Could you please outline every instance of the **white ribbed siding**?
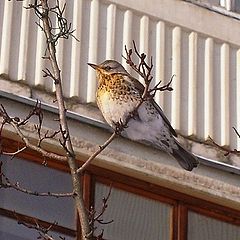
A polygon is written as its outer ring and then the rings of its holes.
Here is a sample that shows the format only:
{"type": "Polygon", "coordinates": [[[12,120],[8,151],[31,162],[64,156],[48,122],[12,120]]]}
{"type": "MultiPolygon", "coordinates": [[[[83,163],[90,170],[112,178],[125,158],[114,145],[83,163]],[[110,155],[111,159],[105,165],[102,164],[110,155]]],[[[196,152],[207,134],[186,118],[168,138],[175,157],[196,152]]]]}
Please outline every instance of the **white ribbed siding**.
{"type": "MultiPolygon", "coordinates": [[[[122,49],[122,53],[125,54],[125,46],[129,49],[132,45],[132,26],[133,16],[132,11],[128,10],[126,10],[124,14],[123,25],[123,34],[122,49]]],[[[131,69],[129,65],[128,66],[126,62],[123,57],[122,59],[122,63],[125,68],[130,72],[131,69]]]]}
{"type": "MultiPolygon", "coordinates": [[[[186,135],[196,135],[200,138],[205,139],[210,135],[219,143],[223,145],[230,145],[234,148],[240,148],[240,141],[233,132],[232,127],[240,128],[240,45],[239,41],[240,35],[236,28],[240,23],[232,19],[215,14],[213,17],[209,11],[178,1],[151,1],[143,0],[137,4],[132,0],[105,1],[101,0],[80,0],[76,1],[67,1],[67,8],[65,14],[76,31],[74,33],[80,42],[74,39],[62,40],[57,44],[57,56],[62,73],[65,97],[78,97],[81,102],[94,102],[97,83],[94,70],[87,66],[87,62],[98,63],[106,59],[115,59],[121,62],[133,74],[121,56],[124,52],[125,44],[129,47],[134,39],[140,51],[153,56],[155,84],[160,80],[165,83],[175,74],[173,81],[174,92],[156,93],[156,99],[161,105],[174,127],[186,135]],[[221,24],[216,25],[210,18],[222,19],[221,24]],[[195,25],[188,20],[191,16],[195,21],[195,25]],[[206,16],[202,15],[203,11],[207,11],[206,16]],[[228,25],[229,32],[225,32],[228,25]],[[205,18],[209,18],[209,23],[205,18]],[[231,26],[228,24],[233,21],[231,26]]],[[[49,64],[42,58],[46,45],[42,31],[35,24],[36,18],[32,12],[21,7],[28,4],[30,0],[22,1],[0,1],[0,74],[8,75],[11,80],[22,80],[26,83],[33,86],[41,85],[50,91],[54,91],[52,80],[43,78],[42,69],[49,64]]],[[[63,5],[64,0],[59,3],[63,5]]]]}
{"type": "Polygon", "coordinates": [[[8,3],[4,4],[3,0],[1,3],[1,9],[3,9],[1,28],[1,35],[0,62],[0,73],[4,73],[8,74],[9,72],[9,65],[10,53],[10,49],[11,31],[8,30],[11,29],[12,29],[12,18],[13,4],[14,4],[12,1],[8,3]]]}

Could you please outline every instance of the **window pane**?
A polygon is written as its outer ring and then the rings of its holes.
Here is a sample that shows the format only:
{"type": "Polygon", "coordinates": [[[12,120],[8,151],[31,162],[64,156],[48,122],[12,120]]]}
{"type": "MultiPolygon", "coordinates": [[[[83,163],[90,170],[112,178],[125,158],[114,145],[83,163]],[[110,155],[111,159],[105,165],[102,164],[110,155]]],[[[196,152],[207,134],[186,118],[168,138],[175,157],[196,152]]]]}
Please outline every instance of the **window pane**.
{"type": "Polygon", "coordinates": [[[239,240],[240,232],[240,227],[235,225],[234,225],[221,221],[208,217],[193,212],[189,212],[188,217],[188,239],[201,240],[211,239],[212,240],[239,240]]]}
{"type": "MultiPolygon", "coordinates": [[[[157,201],[145,198],[119,189],[113,188],[111,194],[110,198],[108,202],[108,207],[105,212],[103,217],[104,221],[114,220],[114,222],[106,225],[97,225],[99,231],[104,228],[104,238],[106,239],[123,240],[121,239],[128,240],[140,239],[169,240],[170,238],[171,208],[171,206],[167,204],[161,203],[157,201]]],[[[101,209],[102,202],[102,198],[107,196],[110,187],[97,182],[95,190],[95,209],[101,209]]]]}
{"type": "Polygon", "coordinates": [[[203,3],[208,3],[212,5],[220,5],[220,1],[219,3],[220,0],[195,0],[196,2],[203,3]]]}
{"type": "Polygon", "coordinates": [[[235,1],[235,8],[236,12],[240,13],[240,1],[235,1]]]}
{"type": "MultiPolygon", "coordinates": [[[[22,193],[12,189],[0,189],[0,207],[40,219],[52,223],[56,221],[59,225],[75,229],[75,220],[74,203],[72,198],[37,197],[22,193]]],[[[0,159],[3,163],[2,170],[12,183],[18,182],[20,186],[28,189],[32,191],[43,192],[52,192],[57,193],[70,192],[72,191],[71,178],[69,174],[23,160],[18,158],[11,159],[3,156],[0,159]]]]}
{"type": "MultiPolygon", "coordinates": [[[[22,225],[17,224],[17,223],[15,220],[0,216],[0,239],[3,240],[33,240],[40,236],[36,230],[30,229],[22,225]]],[[[55,240],[60,239],[59,236],[63,237],[67,240],[76,239],[59,233],[49,232],[49,236],[50,234],[55,240]]]]}

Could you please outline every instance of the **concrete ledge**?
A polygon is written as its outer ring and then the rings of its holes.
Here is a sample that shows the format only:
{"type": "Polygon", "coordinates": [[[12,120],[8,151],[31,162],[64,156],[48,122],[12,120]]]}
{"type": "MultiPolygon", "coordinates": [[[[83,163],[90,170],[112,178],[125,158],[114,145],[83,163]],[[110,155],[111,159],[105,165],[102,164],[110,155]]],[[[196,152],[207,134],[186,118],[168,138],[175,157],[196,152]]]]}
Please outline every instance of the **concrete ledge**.
{"type": "Polygon", "coordinates": [[[4,91],[10,93],[15,94],[20,96],[31,97],[31,91],[30,87],[26,85],[16,81],[10,81],[9,79],[5,79],[3,75],[0,75],[0,87],[1,91],[4,91]]]}
{"type": "MultiPolygon", "coordinates": [[[[156,149],[119,137],[91,163],[97,166],[152,183],[196,197],[223,205],[229,207],[240,210],[240,198],[239,175],[228,172],[221,169],[217,169],[212,166],[202,165],[192,172],[188,172],[180,168],[175,160],[168,155],[156,149]]],[[[109,137],[110,133],[105,129],[71,119],[69,119],[70,130],[72,135],[72,139],[78,159],[84,160],[90,155],[109,137]]],[[[29,111],[30,107],[18,102],[14,102],[8,99],[0,100],[10,112],[20,116],[25,114],[29,111]]],[[[53,113],[44,111],[44,126],[43,130],[49,130],[56,129],[56,124],[53,120],[57,116],[53,113]]],[[[47,140],[44,146],[48,151],[63,152],[57,140],[47,140]]],[[[36,141],[36,134],[33,133],[34,127],[33,123],[29,123],[24,128],[24,133],[31,139],[36,141]]],[[[7,126],[3,133],[5,137],[15,139],[16,135],[11,127],[7,126]]]]}

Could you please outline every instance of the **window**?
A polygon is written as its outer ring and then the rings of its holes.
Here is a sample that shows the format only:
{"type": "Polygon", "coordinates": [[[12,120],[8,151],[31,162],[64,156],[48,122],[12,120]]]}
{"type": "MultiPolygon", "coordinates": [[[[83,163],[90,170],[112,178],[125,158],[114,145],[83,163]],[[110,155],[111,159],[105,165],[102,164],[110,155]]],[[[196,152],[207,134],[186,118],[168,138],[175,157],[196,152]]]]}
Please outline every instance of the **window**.
{"type": "Polygon", "coordinates": [[[199,214],[189,211],[188,216],[189,221],[188,226],[188,239],[193,239],[204,240],[208,239],[215,240],[225,240],[229,239],[234,240],[238,240],[240,235],[240,227],[232,224],[227,223],[223,221],[218,220],[199,214]],[[195,227],[198,226],[197,228],[195,227]]]}
{"type": "Polygon", "coordinates": [[[209,7],[213,6],[214,7],[219,7],[219,9],[215,8],[213,8],[217,11],[218,9],[221,13],[221,9],[224,9],[228,11],[240,13],[240,1],[232,0],[185,0],[191,2],[195,3],[194,2],[200,5],[209,7]]]}
{"type": "MultiPolygon", "coordinates": [[[[0,189],[0,239],[37,239],[37,231],[31,230],[24,226],[16,224],[16,220],[34,224],[35,218],[42,226],[43,224],[46,228],[55,222],[57,222],[57,226],[53,227],[52,235],[68,236],[68,239],[74,239],[76,228],[74,203],[72,198],[62,198],[34,196],[17,191],[13,189],[0,189]]],[[[58,193],[67,192],[71,192],[71,180],[68,173],[60,171],[19,158],[10,159],[10,157],[2,156],[1,155],[0,160],[2,163],[1,169],[5,176],[14,184],[18,183],[21,187],[32,191],[43,192],[53,192],[58,193]]]]}
{"type": "MultiPolygon", "coordinates": [[[[111,190],[111,194],[108,203],[108,207],[104,216],[105,221],[113,220],[113,222],[104,226],[96,224],[99,230],[104,227],[104,237],[107,239],[124,240],[141,239],[170,239],[171,233],[171,224],[172,226],[171,218],[173,207],[171,204],[163,203],[156,200],[147,198],[142,196],[113,187],[111,190]]],[[[103,197],[108,195],[109,190],[109,186],[98,182],[96,182],[94,199],[95,209],[101,208],[101,200],[103,197]]]]}
{"type": "MultiPolygon", "coordinates": [[[[124,239],[131,239],[192,240],[190,239],[199,240],[207,239],[216,240],[227,240],[225,239],[238,240],[240,233],[240,211],[219,205],[213,202],[209,202],[192,196],[181,193],[181,189],[177,190],[172,190],[108,170],[95,166],[91,166],[83,177],[83,186],[84,198],[88,207],[94,206],[95,210],[101,211],[102,203],[102,198],[107,197],[111,185],[111,193],[107,204],[108,206],[102,218],[105,223],[112,220],[114,222],[104,225],[95,222],[95,227],[97,227],[96,234],[100,233],[104,228],[104,238],[117,240],[124,239]]],[[[79,226],[75,214],[74,203],[72,199],[66,199],[46,198],[26,195],[10,189],[0,189],[0,239],[5,239],[12,240],[19,239],[24,240],[33,239],[37,239],[37,232],[20,225],[16,224],[18,216],[33,224],[35,218],[47,227],[57,219],[59,226],[54,226],[51,233],[55,236],[61,236],[67,239],[77,239],[79,226]]],[[[71,184],[70,177],[65,164],[49,161],[47,166],[42,165],[42,158],[31,152],[26,152],[19,157],[12,160],[8,159],[4,156],[1,157],[3,172],[13,181],[19,181],[23,187],[30,188],[38,191],[71,192],[71,184]]]]}
{"type": "Polygon", "coordinates": [[[174,239],[183,240],[191,239],[198,240],[207,239],[216,240],[237,239],[240,233],[240,212],[209,202],[189,196],[184,194],[147,183],[101,169],[92,166],[91,176],[92,180],[93,194],[92,198],[95,206],[101,206],[101,199],[107,196],[111,183],[112,185],[112,190],[108,204],[108,208],[104,217],[104,221],[115,220],[111,224],[100,226],[98,224],[99,230],[103,227],[106,239],[148,239],[153,239],[170,240],[174,239]],[[225,234],[214,234],[220,230],[225,231],[225,234]],[[206,230],[205,239],[202,234],[198,233],[206,230]]]}
{"type": "MultiPolygon", "coordinates": [[[[5,240],[31,240],[38,239],[39,235],[37,231],[33,229],[29,229],[21,225],[17,224],[16,220],[11,218],[2,216],[2,212],[0,212],[0,239],[5,240]]],[[[49,232],[49,235],[58,240],[60,235],[63,239],[65,237],[66,240],[72,240],[76,239],[75,234],[65,233],[64,229],[63,228],[61,232],[60,228],[59,230],[49,232]]]]}

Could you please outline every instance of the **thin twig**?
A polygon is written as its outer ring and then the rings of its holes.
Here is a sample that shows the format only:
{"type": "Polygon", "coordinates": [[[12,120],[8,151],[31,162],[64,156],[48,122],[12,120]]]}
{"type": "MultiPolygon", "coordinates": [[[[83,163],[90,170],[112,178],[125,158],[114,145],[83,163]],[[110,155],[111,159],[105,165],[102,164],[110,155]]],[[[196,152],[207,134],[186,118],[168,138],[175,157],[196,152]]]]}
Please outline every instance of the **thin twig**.
{"type": "Polygon", "coordinates": [[[21,138],[25,144],[27,148],[29,148],[39,153],[43,156],[48,158],[57,160],[62,162],[66,162],[67,161],[67,157],[66,156],[55,154],[57,153],[49,152],[47,151],[42,148],[35,145],[30,142],[28,138],[24,135],[18,126],[13,122],[9,123],[12,125],[16,132],[21,138]]]}
{"type": "Polygon", "coordinates": [[[240,138],[240,134],[234,126],[233,128],[235,132],[238,137],[239,138],[240,138]]]}
{"type": "Polygon", "coordinates": [[[16,156],[18,154],[22,152],[28,148],[25,146],[20,149],[14,152],[8,152],[2,151],[2,154],[5,155],[12,156],[12,158],[16,156]]]}
{"type": "Polygon", "coordinates": [[[41,147],[41,144],[44,140],[49,139],[54,139],[56,136],[57,135],[60,133],[60,130],[56,131],[52,132],[54,133],[49,133],[48,129],[42,138],[39,130],[39,140],[37,146],[40,147],[41,147]]]}
{"type": "Polygon", "coordinates": [[[174,89],[170,86],[172,83],[173,79],[176,75],[175,74],[173,75],[172,76],[169,82],[164,85],[160,87],[159,86],[161,83],[161,81],[155,85],[152,89],[149,90],[149,93],[152,93],[153,92],[152,96],[154,97],[155,96],[157,91],[171,91],[174,89]]]}
{"type": "Polygon", "coordinates": [[[73,192],[69,193],[58,193],[46,192],[42,192],[32,191],[22,187],[21,188],[18,182],[14,183],[14,184],[10,182],[10,181],[2,172],[1,175],[1,179],[2,179],[0,184],[0,188],[8,188],[13,189],[20,192],[31,195],[45,197],[54,197],[58,198],[69,197],[73,197],[74,195],[74,193],[73,192]]]}
{"type": "Polygon", "coordinates": [[[87,160],[80,168],[78,168],[77,172],[78,174],[82,174],[85,169],[89,166],[93,159],[94,159],[109,145],[118,134],[116,131],[110,136],[110,137],[104,144],[99,146],[99,149],[94,152],[87,160]]]}
{"type": "Polygon", "coordinates": [[[101,218],[106,210],[108,206],[108,202],[111,195],[112,189],[112,185],[110,185],[109,191],[107,197],[104,197],[102,200],[102,208],[100,212],[99,212],[97,216],[94,217],[93,222],[97,222],[96,221],[101,224],[109,224],[113,222],[113,220],[107,221],[103,221],[103,219],[101,219],[101,218]]]}
{"type": "Polygon", "coordinates": [[[47,228],[43,227],[38,224],[37,220],[35,220],[35,225],[28,223],[26,223],[26,222],[22,220],[16,215],[17,221],[18,219],[18,224],[21,225],[22,225],[30,229],[33,229],[38,231],[39,235],[38,239],[49,240],[56,240],[53,237],[48,234],[48,233],[55,224],[56,226],[56,223],[49,225],[49,227],[47,228]]]}
{"type": "MultiPolygon", "coordinates": [[[[23,120],[21,120],[17,117],[10,117],[3,105],[0,105],[0,115],[3,119],[1,130],[2,132],[3,127],[5,124],[9,124],[13,127],[15,131],[20,137],[24,143],[25,145],[23,148],[15,152],[16,153],[15,155],[23,151],[27,148],[31,149],[39,153],[44,157],[57,160],[62,162],[66,162],[67,158],[66,156],[59,155],[52,152],[49,152],[45,150],[39,146],[32,143],[23,133],[23,132],[20,127],[26,125],[26,124],[32,116],[33,116],[37,115],[39,123],[37,127],[38,134],[40,135],[40,129],[41,131],[43,117],[40,104],[37,100],[37,102],[35,106],[23,120]]],[[[6,153],[6,154],[14,156],[14,152],[12,153],[6,153]]],[[[44,141],[40,139],[39,141],[41,142],[44,141]]],[[[47,138],[50,137],[51,136],[47,136],[47,138]]]]}
{"type": "MultiPolygon", "coordinates": [[[[107,196],[102,199],[102,206],[99,212],[97,212],[93,206],[91,208],[89,212],[90,225],[91,225],[92,232],[96,231],[97,227],[94,226],[95,222],[97,222],[102,225],[104,225],[109,224],[113,222],[113,220],[105,221],[102,218],[102,217],[107,209],[108,205],[108,202],[111,195],[112,189],[112,185],[111,183],[107,196]]],[[[103,229],[100,234],[96,237],[98,238],[96,239],[103,240],[103,229]]]]}
{"type": "Polygon", "coordinates": [[[229,154],[233,154],[240,155],[240,151],[239,151],[236,149],[231,150],[229,147],[223,146],[222,146],[217,143],[209,136],[208,137],[208,141],[213,145],[224,152],[225,152],[224,155],[224,156],[228,156],[229,154]]]}

